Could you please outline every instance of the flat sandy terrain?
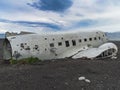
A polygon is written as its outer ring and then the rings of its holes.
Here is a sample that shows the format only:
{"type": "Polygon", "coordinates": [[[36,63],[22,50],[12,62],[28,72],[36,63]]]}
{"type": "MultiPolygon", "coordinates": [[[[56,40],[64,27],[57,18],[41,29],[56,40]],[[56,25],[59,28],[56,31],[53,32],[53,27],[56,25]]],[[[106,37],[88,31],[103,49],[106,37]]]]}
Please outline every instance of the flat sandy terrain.
{"type": "MultiPolygon", "coordinates": [[[[57,60],[50,61],[46,61],[42,62],[32,65],[14,65],[0,64],[0,90],[120,90],[120,52],[119,50],[118,57],[116,60],[109,59],[99,60],[80,60],[82,59],[72,60],[71,59],[61,60],[57,61],[57,60]],[[86,82],[85,80],[81,80],[77,79],[82,76],[87,77],[85,78],[89,80],[89,82],[86,82]]],[[[120,42],[115,42],[118,46],[120,51],[120,42]]],[[[0,49],[0,60],[2,60],[2,52],[0,49]]],[[[0,48],[2,43],[2,42],[0,39],[0,48]]]]}

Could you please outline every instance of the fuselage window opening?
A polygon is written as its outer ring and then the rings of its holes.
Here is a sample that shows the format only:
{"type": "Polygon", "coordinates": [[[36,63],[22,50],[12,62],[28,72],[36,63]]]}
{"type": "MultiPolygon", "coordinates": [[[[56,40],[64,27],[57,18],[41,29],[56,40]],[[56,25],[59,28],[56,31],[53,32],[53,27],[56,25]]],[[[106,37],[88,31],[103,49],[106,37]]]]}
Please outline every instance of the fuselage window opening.
{"type": "Polygon", "coordinates": [[[89,41],[92,41],[92,38],[89,38],[89,41]]]}
{"type": "Polygon", "coordinates": [[[45,50],[46,51],[47,51],[46,47],[45,50]]]}
{"type": "Polygon", "coordinates": [[[69,41],[65,41],[66,47],[69,47],[70,46],[69,41]]]}
{"type": "Polygon", "coordinates": [[[103,36],[104,37],[105,37],[104,33],[103,36]]]}
{"type": "Polygon", "coordinates": [[[101,38],[102,37],[99,37],[99,41],[101,38]]]}
{"type": "Polygon", "coordinates": [[[81,38],[80,40],[79,38],[79,42],[82,42],[81,38]]]}
{"type": "Polygon", "coordinates": [[[19,45],[23,48],[24,48],[24,44],[22,43],[19,45]]]}
{"type": "Polygon", "coordinates": [[[72,41],[73,46],[76,46],[76,42],[77,41],[73,40],[72,41]]]}
{"type": "Polygon", "coordinates": [[[62,46],[62,42],[58,42],[58,46],[62,46]]]}
{"type": "Polygon", "coordinates": [[[87,40],[85,37],[84,41],[86,42],[87,40]]]}
{"type": "Polygon", "coordinates": [[[94,40],[97,40],[96,36],[95,38],[94,36],[94,40]]]}
{"type": "Polygon", "coordinates": [[[34,49],[36,50],[40,47],[38,45],[35,45],[34,49]]]}
{"type": "Polygon", "coordinates": [[[54,47],[54,43],[50,43],[50,47],[54,47]]]}

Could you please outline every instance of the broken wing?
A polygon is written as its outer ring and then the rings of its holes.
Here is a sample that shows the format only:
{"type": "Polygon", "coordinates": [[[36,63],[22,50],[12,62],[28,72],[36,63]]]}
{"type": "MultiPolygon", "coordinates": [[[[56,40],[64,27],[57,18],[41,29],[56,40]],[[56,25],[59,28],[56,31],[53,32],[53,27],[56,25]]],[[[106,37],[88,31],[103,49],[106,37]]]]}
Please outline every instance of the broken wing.
{"type": "Polygon", "coordinates": [[[87,48],[86,50],[80,51],[73,56],[72,57],[73,59],[82,58],[87,58],[91,59],[96,58],[100,58],[111,57],[116,56],[116,55],[118,51],[117,46],[115,44],[111,43],[106,43],[102,45],[97,48],[87,48]]]}

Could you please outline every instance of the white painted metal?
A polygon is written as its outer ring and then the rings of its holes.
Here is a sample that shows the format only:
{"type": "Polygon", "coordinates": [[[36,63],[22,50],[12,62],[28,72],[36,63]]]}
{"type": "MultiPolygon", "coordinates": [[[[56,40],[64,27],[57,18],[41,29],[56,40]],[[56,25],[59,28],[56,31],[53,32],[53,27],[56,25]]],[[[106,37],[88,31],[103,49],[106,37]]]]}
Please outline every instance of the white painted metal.
{"type": "MultiPolygon", "coordinates": [[[[111,56],[116,55],[116,54],[118,50],[115,44],[111,43],[106,43],[97,48],[90,48],[79,53],[73,56],[72,58],[76,59],[77,58],[84,58],[84,57],[92,59],[98,56],[106,51],[110,49],[114,49],[116,51],[114,52],[110,52],[112,53],[103,57],[107,57],[111,56]]],[[[109,52],[108,51],[108,53],[109,53],[109,52]]],[[[107,53],[106,52],[106,54],[107,54],[107,53]]]]}
{"type": "MultiPolygon", "coordinates": [[[[68,57],[77,58],[81,58],[85,56],[85,57],[90,58],[96,57],[100,54],[106,50],[110,48],[114,48],[116,51],[115,53],[117,53],[117,48],[115,44],[111,43],[105,44],[103,44],[107,42],[107,37],[106,37],[104,32],[98,31],[93,31],[91,32],[75,32],[61,33],[43,34],[34,34],[34,33],[18,35],[20,34],[15,35],[13,33],[12,36],[8,35],[9,36],[5,38],[8,40],[11,46],[11,54],[11,58],[20,60],[19,59],[31,57],[36,57],[42,60],[66,58],[68,57]]],[[[5,46],[4,45],[4,52],[9,52],[10,54],[10,51],[6,49],[5,48],[8,48],[5,46]]],[[[5,54],[4,53],[4,58],[7,59],[8,59],[9,56],[5,54]]],[[[8,42],[4,42],[7,43],[9,43],[8,42]]]]}

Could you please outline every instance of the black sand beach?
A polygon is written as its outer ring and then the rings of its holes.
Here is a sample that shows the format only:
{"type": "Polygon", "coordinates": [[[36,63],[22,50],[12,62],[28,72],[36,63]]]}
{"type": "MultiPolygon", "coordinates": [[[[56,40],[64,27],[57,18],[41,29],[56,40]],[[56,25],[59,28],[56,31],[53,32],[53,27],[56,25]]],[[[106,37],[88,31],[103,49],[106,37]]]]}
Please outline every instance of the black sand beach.
{"type": "MultiPolygon", "coordinates": [[[[119,50],[117,57],[118,56],[119,57],[115,60],[110,59],[98,60],[80,60],[82,59],[73,60],[69,59],[63,60],[56,61],[58,60],[49,61],[46,61],[42,62],[32,65],[16,65],[0,64],[0,90],[120,90],[120,52],[119,50]],[[79,76],[80,77],[83,76],[90,80],[90,82],[86,82],[83,80],[78,80],[79,76]]],[[[2,44],[3,40],[0,40],[0,60],[2,60],[2,50],[1,52],[2,44]]],[[[120,42],[116,41],[115,42],[119,49],[120,50],[120,46],[120,42]]]]}

